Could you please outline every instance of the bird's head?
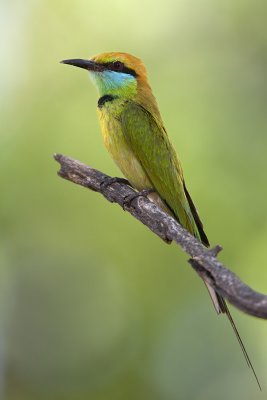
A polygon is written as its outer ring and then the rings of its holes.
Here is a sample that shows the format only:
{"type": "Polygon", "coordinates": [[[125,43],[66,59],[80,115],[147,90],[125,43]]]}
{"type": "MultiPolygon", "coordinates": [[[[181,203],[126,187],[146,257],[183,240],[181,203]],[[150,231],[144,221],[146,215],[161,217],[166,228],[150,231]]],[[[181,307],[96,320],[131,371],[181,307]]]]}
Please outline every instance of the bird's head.
{"type": "Polygon", "coordinates": [[[146,85],[146,71],[144,65],[141,60],[127,53],[112,52],[110,53],[103,53],[93,57],[88,60],[82,59],[71,59],[62,61],[62,63],[71,65],[88,70],[91,77],[97,88],[101,97],[108,94],[127,97],[133,97],[137,94],[138,86],[146,85]]]}

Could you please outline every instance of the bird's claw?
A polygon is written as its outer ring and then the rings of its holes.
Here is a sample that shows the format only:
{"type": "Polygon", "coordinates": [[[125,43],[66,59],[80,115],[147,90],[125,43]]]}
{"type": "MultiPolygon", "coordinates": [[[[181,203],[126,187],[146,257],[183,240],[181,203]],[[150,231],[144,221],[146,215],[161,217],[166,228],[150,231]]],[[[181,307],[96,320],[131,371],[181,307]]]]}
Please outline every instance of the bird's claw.
{"type": "Polygon", "coordinates": [[[155,192],[155,190],[151,188],[147,189],[144,189],[138,192],[136,192],[126,196],[124,199],[123,204],[123,208],[125,211],[125,207],[129,207],[130,206],[132,201],[137,198],[140,197],[147,197],[151,193],[155,192]]]}
{"type": "Polygon", "coordinates": [[[118,177],[105,177],[101,183],[100,184],[101,189],[106,189],[106,188],[114,183],[122,183],[127,185],[131,187],[131,185],[129,181],[127,179],[118,177]]]}

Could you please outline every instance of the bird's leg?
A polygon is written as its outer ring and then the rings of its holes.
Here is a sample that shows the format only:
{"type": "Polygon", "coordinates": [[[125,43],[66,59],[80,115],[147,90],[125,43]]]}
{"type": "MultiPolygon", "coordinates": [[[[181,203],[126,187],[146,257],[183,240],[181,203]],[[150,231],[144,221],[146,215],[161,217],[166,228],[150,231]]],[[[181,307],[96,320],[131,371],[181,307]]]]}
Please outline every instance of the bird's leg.
{"type": "Polygon", "coordinates": [[[131,187],[133,187],[132,186],[128,180],[124,178],[118,177],[105,177],[101,183],[100,185],[101,189],[105,189],[106,188],[114,183],[122,183],[127,185],[131,187]]]}
{"type": "Polygon", "coordinates": [[[129,195],[124,198],[123,208],[125,209],[125,205],[127,208],[127,206],[129,207],[131,203],[135,198],[142,197],[148,197],[149,194],[155,192],[155,190],[151,188],[147,188],[149,189],[144,189],[139,192],[134,193],[129,195]]]}

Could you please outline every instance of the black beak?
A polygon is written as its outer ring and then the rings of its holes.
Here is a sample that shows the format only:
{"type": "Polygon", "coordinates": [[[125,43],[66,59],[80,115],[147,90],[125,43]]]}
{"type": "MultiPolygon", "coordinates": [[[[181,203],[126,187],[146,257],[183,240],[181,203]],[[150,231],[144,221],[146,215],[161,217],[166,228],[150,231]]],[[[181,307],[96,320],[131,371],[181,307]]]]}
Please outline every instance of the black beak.
{"type": "Polygon", "coordinates": [[[77,59],[70,59],[66,60],[60,61],[62,62],[60,63],[72,65],[77,67],[85,69],[91,71],[101,71],[103,70],[103,66],[91,60],[77,59]]]}

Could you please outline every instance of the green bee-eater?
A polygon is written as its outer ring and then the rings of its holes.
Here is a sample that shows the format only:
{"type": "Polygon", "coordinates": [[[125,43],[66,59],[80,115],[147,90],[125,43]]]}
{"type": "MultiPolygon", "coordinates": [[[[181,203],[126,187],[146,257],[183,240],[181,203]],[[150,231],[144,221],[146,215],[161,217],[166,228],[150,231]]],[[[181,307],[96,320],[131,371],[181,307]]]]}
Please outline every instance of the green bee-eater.
{"type": "MultiPolygon", "coordinates": [[[[118,166],[131,185],[139,191],[150,189],[154,191],[147,196],[170,214],[185,228],[205,245],[210,246],[196,209],[186,187],[180,162],[167,134],[154,96],[147,80],[147,76],[145,67],[141,60],[127,53],[112,52],[98,55],[88,60],[80,59],[65,60],[61,62],[88,70],[90,76],[99,92],[98,109],[100,123],[105,145],[118,166]]],[[[224,299],[205,281],[217,313],[225,313],[229,319],[239,342],[248,364],[256,375],[224,299]]]]}

